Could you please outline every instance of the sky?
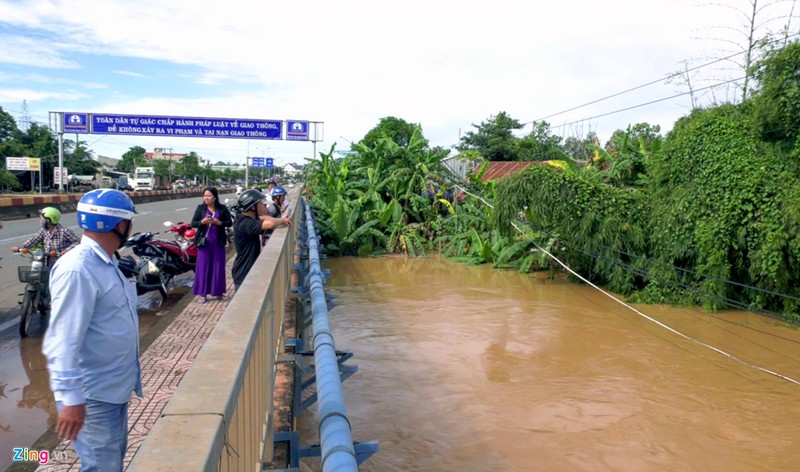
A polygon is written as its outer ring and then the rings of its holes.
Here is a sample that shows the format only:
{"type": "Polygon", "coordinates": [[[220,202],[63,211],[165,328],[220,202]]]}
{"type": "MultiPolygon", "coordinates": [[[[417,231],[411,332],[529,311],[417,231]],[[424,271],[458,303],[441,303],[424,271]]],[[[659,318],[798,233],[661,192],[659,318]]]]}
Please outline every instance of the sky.
{"type": "Polygon", "coordinates": [[[276,140],[96,135],[78,135],[95,154],[118,158],[132,146],[194,152],[211,161],[244,163],[247,155],[273,157],[278,165],[303,161],[334,146],[345,151],[385,117],[394,116],[419,125],[432,146],[455,147],[463,134],[502,111],[526,125],[517,135],[528,134],[532,121],[548,120],[555,135],[581,137],[593,130],[604,141],[615,131],[640,122],[660,125],[664,134],[693,107],[685,77],[689,77],[699,106],[737,98],[736,83],[721,84],[741,77],[748,16],[754,1],[760,6],[758,36],[782,31],[790,14],[789,32],[798,32],[800,6],[793,0],[767,2],[763,0],[628,0],[492,1],[408,0],[401,2],[342,0],[196,2],[192,1],[0,1],[0,106],[19,121],[26,109],[32,122],[51,123],[51,111],[320,122],[316,143],[276,140]],[[690,71],[669,82],[665,78],[686,68],[690,71]]]}

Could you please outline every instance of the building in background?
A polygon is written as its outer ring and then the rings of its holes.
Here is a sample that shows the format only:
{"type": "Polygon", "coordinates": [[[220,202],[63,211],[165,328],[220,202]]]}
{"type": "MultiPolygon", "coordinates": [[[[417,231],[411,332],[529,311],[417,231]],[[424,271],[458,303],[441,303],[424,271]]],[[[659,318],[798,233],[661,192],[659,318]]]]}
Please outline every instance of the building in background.
{"type": "Polygon", "coordinates": [[[145,157],[148,161],[152,161],[154,159],[161,159],[173,161],[178,161],[186,155],[186,153],[174,153],[168,148],[154,148],[153,152],[146,152],[145,157]],[[170,152],[165,152],[165,149],[169,149],[170,152]]]}
{"type": "Polygon", "coordinates": [[[283,166],[282,165],[283,170],[283,174],[289,177],[295,178],[303,173],[303,166],[295,163],[289,163],[283,166]]]}

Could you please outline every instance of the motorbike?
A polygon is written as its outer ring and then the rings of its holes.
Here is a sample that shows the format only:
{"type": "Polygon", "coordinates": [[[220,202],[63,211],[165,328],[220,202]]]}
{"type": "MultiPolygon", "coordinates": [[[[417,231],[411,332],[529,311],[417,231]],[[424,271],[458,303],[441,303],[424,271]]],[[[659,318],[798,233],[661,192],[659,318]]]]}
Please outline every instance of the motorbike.
{"type": "Polygon", "coordinates": [[[189,262],[196,265],[197,249],[194,239],[196,235],[196,230],[187,223],[183,222],[172,223],[171,221],[167,221],[162,224],[170,229],[168,231],[175,235],[175,239],[186,254],[188,256],[189,262]]]}
{"type": "MultiPolygon", "coordinates": [[[[236,201],[226,198],[224,201],[224,203],[229,209],[234,220],[235,221],[240,209],[236,201]]],[[[234,231],[233,226],[225,227],[225,231],[226,239],[228,244],[234,244],[234,231]]]]}
{"type": "Polygon", "coordinates": [[[190,271],[194,271],[196,267],[196,247],[191,251],[187,252],[188,246],[186,251],[177,241],[172,241],[153,238],[160,233],[143,232],[145,233],[137,233],[130,237],[125,246],[131,248],[136,256],[152,259],[159,258],[163,260],[163,265],[162,269],[170,280],[176,276],[190,271]]]}
{"type": "Polygon", "coordinates": [[[159,257],[142,257],[138,261],[129,255],[121,256],[117,254],[119,258],[119,269],[124,276],[136,284],[136,289],[137,295],[141,295],[156,290],[161,294],[161,304],[167,297],[167,285],[169,280],[166,275],[162,270],[163,266],[163,259],[159,257]]]}
{"type": "Polygon", "coordinates": [[[31,261],[31,266],[18,266],[18,278],[20,282],[26,284],[20,303],[21,307],[21,315],[19,329],[20,337],[27,337],[34,317],[34,312],[38,311],[42,318],[48,314],[50,309],[49,277],[51,264],[48,264],[48,257],[53,258],[59,257],[60,253],[53,251],[47,253],[42,249],[37,249],[33,251],[23,248],[18,254],[29,257],[31,261]]]}

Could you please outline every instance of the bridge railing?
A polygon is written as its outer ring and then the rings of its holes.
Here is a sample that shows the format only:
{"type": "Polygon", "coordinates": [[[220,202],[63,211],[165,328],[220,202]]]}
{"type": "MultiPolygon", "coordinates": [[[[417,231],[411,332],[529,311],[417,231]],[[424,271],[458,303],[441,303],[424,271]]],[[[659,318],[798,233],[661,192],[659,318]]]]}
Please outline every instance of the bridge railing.
{"type": "Polygon", "coordinates": [[[292,227],[275,230],[260,256],[204,345],[200,347],[195,360],[129,466],[128,470],[137,472],[218,470],[223,471],[261,471],[263,463],[271,461],[273,450],[273,404],[275,369],[289,289],[298,224],[302,224],[302,186],[291,193],[292,227]]]}

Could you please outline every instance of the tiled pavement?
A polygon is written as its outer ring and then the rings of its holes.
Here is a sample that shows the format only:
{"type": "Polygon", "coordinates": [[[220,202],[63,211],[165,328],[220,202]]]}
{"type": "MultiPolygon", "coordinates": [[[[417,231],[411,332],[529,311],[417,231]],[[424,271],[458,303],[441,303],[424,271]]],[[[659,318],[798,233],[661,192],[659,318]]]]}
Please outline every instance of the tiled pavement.
{"type": "MultiPolygon", "coordinates": [[[[186,307],[140,357],[143,386],[143,399],[132,395],[128,415],[129,426],[128,449],[125,462],[127,467],[174,392],[227,306],[229,302],[211,299],[203,305],[194,300],[186,307]]],[[[49,464],[40,466],[36,471],[56,472],[79,471],[80,465],[76,454],[69,441],[62,441],[51,454],[52,459],[49,464]]],[[[226,267],[228,296],[233,296],[233,284],[230,273],[234,258],[230,256],[226,267]]]]}

